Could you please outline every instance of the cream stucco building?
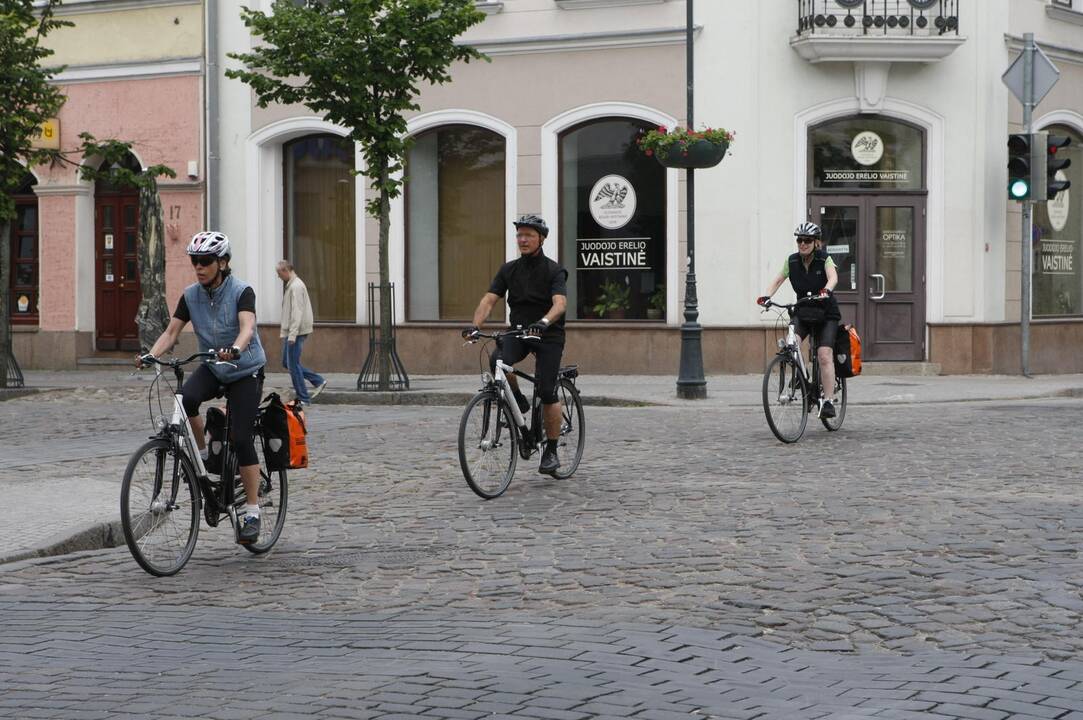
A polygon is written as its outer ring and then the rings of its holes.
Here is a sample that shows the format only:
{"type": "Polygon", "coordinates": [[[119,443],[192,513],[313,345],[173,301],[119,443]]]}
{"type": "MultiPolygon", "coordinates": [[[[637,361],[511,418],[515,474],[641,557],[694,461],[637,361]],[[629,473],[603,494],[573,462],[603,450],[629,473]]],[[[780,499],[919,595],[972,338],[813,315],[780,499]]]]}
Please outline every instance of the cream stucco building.
{"type": "MultiPolygon", "coordinates": [[[[695,5],[696,126],[726,127],[738,136],[722,164],[696,174],[696,263],[706,372],[755,372],[771,354],[776,332],[753,303],[793,250],[792,227],[803,219],[821,223],[841,276],[838,296],[847,318],[858,323],[870,361],[929,362],[947,372],[1018,372],[1021,246],[1019,204],[1007,200],[1006,135],[1020,129],[1021,108],[1000,80],[1030,31],[1062,75],[1035,111],[1036,127],[1071,137],[1066,175],[1074,186],[1035,213],[1031,370],[1038,372],[1083,371],[1076,349],[1083,335],[1083,214],[1071,196],[1083,188],[1083,8],[1078,0],[699,0],[695,5]]],[[[544,248],[570,270],[568,356],[595,373],[676,373],[686,264],[684,175],[637,152],[634,139],[641,130],[685,123],[685,4],[682,0],[478,0],[487,17],[463,39],[490,55],[492,62],[455,66],[451,85],[424,89],[408,128],[415,141],[408,160],[405,191],[392,207],[391,265],[400,356],[411,373],[470,372],[478,362],[455,338],[499,264],[515,256],[510,220],[522,212],[541,212],[554,230],[544,248]]],[[[115,13],[110,32],[129,22],[164,33],[193,32],[157,54],[70,60],[74,67],[98,68],[132,84],[144,77],[186,83],[204,118],[175,136],[188,144],[164,154],[180,169],[199,151],[198,173],[174,189],[193,201],[207,193],[202,222],[232,236],[237,271],[256,287],[260,325],[274,343],[281,287],[273,271],[277,258],[292,259],[312,292],[318,327],[305,353],[315,367],[356,372],[367,351],[368,284],[377,282],[377,227],[363,212],[367,189],[361,159],[339,128],[296,107],[257,108],[248,86],[224,77],[229,53],[247,50],[253,41],[239,17],[240,1],[147,0],[139,16],[122,0],[75,0],[67,4],[115,13]]],[[[90,232],[72,216],[75,256],[92,252],[90,232]]],[[[76,313],[62,327],[96,338],[91,315],[76,313]]],[[[160,127],[188,104],[173,103],[170,112],[150,119],[160,127]]],[[[74,202],[90,207],[87,191],[69,183],[74,202]]],[[[89,274],[75,292],[89,304],[89,274]]],[[[40,333],[59,327],[42,311],[40,333]]],[[[138,131],[162,143],[169,132],[138,131]]],[[[248,5],[270,11],[270,0],[249,0],[248,5]]],[[[176,232],[194,229],[186,213],[176,232]]],[[[83,258],[69,274],[88,273],[83,258]]]]}

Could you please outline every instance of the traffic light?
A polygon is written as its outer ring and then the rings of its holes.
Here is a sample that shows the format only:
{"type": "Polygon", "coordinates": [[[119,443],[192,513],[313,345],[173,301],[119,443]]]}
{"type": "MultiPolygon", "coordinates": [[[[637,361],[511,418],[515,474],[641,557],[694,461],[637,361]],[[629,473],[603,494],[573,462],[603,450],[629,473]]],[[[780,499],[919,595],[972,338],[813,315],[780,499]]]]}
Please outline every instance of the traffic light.
{"type": "Polygon", "coordinates": [[[1053,200],[1059,193],[1069,188],[1071,183],[1066,179],[1057,179],[1057,172],[1070,166],[1072,160],[1062,156],[1058,157],[1058,151],[1068,146],[1071,141],[1070,137],[1041,133],[1045,138],[1046,160],[1045,164],[1046,192],[1037,201],[1053,200]]]}
{"type": "MultiPolygon", "coordinates": [[[[1009,199],[1024,202],[1032,200],[1034,196],[1032,189],[1036,175],[1033,171],[1034,139],[1033,135],[1025,133],[1013,133],[1008,136],[1008,191],[1009,199]]],[[[1040,176],[1044,181],[1044,173],[1040,176]]]]}

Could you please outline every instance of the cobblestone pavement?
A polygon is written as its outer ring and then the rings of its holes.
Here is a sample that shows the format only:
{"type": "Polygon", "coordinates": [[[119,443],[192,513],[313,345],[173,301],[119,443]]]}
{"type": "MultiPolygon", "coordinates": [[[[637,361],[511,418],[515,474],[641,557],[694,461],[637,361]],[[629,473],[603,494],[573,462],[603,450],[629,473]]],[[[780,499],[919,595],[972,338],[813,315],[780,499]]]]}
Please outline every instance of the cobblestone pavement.
{"type": "MultiPolygon", "coordinates": [[[[280,547],[257,559],[231,545],[227,528],[204,528],[191,563],[175,578],[154,579],[141,572],[124,547],[0,566],[0,717],[92,717],[755,718],[1083,718],[1083,568],[1076,539],[1083,524],[1082,457],[1076,428],[1083,400],[1052,400],[851,408],[841,433],[812,428],[798,446],[779,445],[755,409],[588,408],[588,454],[575,478],[563,482],[540,477],[524,462],[506,496],[484,503],[467,490],[454,459],[458,408],[325,406],[312,410],[314,468],[291,474],[290,515],[280,547]]],[[[10,399],[2,410],[22,418],[42,447],[60,439],[92,401],[59,393],[52,401],[10,399]]],[[[135,393],[98,406],[94,422],[129,429],[141,410],[135,393]]],[[[47,479],[67,471],[73,461],[23,466],[24,479],[47,479]]],[[[119,472],[122,456],[93,461],[101,476],[119,472]]]]}

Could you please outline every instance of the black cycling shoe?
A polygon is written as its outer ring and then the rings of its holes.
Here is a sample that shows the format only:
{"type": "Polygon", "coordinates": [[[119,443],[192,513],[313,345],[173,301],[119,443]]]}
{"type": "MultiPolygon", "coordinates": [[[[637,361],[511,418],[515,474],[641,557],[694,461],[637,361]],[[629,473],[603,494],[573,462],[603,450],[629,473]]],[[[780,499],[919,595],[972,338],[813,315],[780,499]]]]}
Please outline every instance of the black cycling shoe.
{"type": "Polygon", "coordinates": [[[827,419],[833,418],[837,415],[833,403],[829,400],[824,400],[822,403],[819,415],[820,418],[827,419]]]}
{"type": "Polygon", "coordinates": [[[260,532],[260,518],[246,514],[239,522],[239,528],[237,534],[237,543],[243,545],[253,544],[258,540],[260,532]]]}
{"type": "Polygon", "coordinates": [[[560,466],[560,462],[556,450],[547,448],[542,455],[538,471],[540,474],[554,475],[560,466]]]}

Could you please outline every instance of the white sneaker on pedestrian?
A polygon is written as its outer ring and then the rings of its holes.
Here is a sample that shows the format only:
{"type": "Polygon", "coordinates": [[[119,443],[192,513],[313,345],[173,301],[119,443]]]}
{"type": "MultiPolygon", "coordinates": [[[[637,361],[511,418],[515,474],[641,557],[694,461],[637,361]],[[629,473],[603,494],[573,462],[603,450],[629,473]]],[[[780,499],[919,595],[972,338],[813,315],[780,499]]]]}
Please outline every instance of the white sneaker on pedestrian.
{"type": "Polygon", "coordinates": [[[325,388],[327,384],[326,379],[325,381],[316,386],[309,394],[309,399],[314,400],[325,388]]]}

